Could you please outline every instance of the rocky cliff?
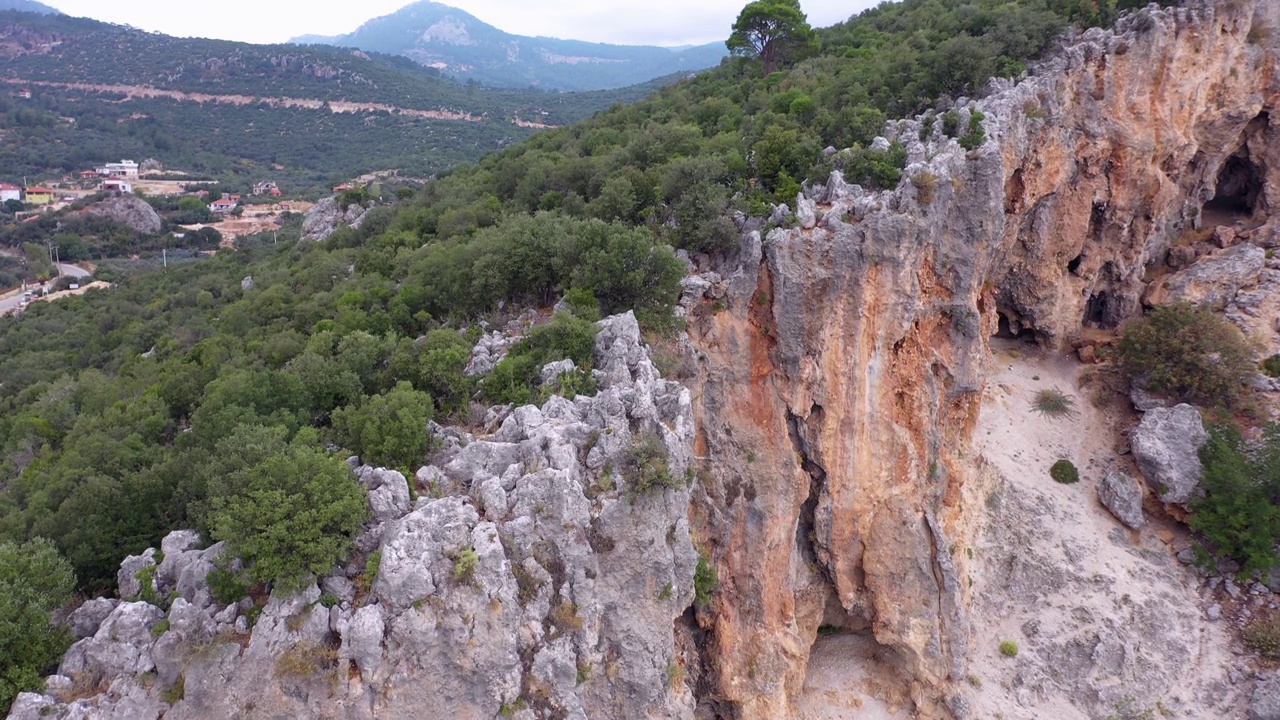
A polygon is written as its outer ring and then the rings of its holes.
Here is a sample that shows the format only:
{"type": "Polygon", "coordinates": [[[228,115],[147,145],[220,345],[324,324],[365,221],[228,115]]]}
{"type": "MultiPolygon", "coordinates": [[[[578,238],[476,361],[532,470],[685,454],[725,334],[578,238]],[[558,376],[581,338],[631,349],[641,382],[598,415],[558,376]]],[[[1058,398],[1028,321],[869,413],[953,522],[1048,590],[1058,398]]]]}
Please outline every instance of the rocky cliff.
{"type": "MultiPolygon", "coordinates": [[[[1115,31],[1092,30],[1070,40],[1065,50],[1023,83],[1001,84],[987,100],[957,102],[962,129],[973,111],[984,112],[987,142],[968,153],[926,118],[895,123],[890,131],[911,153],[905,180],[894,192],[871,193],[846,185],[838,174],[800,199],[794,226],[751,235],[737,264],[690,315],[689,333],[704,368],[694,385],[699,425],[696,452],[707,468],[691,511],[696,532],[712,544],[721,582],[713,610],[699,616],[708,631],[714,693],[743,718],[793,717],[819,626],[838,626],[874,639],[877,662],[904,690],[922,717],[964,716],[970,704],[967,666],[976,638],[966,609],[972,606],[973,543],[984,513],[972,447],[993,334],[1030,336],[1061,349],[1088,326],[1112,328],[1139,311],[1143,290],[1187,232],[1224,216],[1258,225],[1280,199],[1280,120],[1273,121],[1280,90],[1276,69],[1280,6],[1268,0],[1193,3],[1171,10],[1146,9],[1123,20],[1115,31]]],[[[1266,245],[1274,233],[1269,225],[1247,231],[1249,241],[1266,245]]]]}
{"type": "MultiPolygon", "coordinates": [[[[297,597],[219,606],[202,583],[213,554],[172,535],[151,578],[159,598],[174,593],[166,614],[150,602],[94,601],[71,618],[80,637],[45,695],[23,694],[10,717],[417,717],[819,718],[859,708],[872,717],[1100,717],[1156,705],[1188,718],[1232,717],[1253,688],[1229,664],[1218,613],[1196,607],[1223,584],[1206,585],[1174,559],[1176,534],[1145,522],[1136,468],[1109,442],[1121,429],[1116,418],[1089,408],[1065,425],[1030,421],[1020,370],[1074,383],[1079,369],[1026,362],[1016,349],[992,349],[997,335],[1063,351],[1093,329],[1113,328],[1154,298],[1207,300],[1246,326],[1275,320],[1265,253],[1277,236],[1269,218],[1280,183],[1279,5],[1270,0],[1192,1],[1181,8],[1135,12],[1113,30],[1084,32],[1022,83],[998,83],[990,97],[955,103],[961,128],[980,111],[987,141],[966,152],[932,115],[893,123],[887,134],[907,146],[910,162],[897,190],[869,193],[836,175],[803,193],[784,226],[747,232],[736,258],[686,281],[688,388],[658,377],[632,317],[604,320],[597,344],[600,394],[516,409],[486,437],[441,430],[445,451],[412,481],[424,496],[411,502],[404,477],[378,468],[359,468],[376,521],[360,541],[357,559],[297,597]],[[629,448],[655,438],[667,451],[670,473],[691,483],[638,494],[619,468],[629,448]],[[1077,453],[1089,485],[1131,530],[1077,493],[1024,478],[1061,453],[1077,453]],[[834,714],[814,713],[809,683],[834,656],[836,682],[857,686],[860,697],[834,714]],[[1016,634],[1026,650],[1001,666],[995,643],[1016,634]],[[708,560],[719,578],[708,604],[695,603],[695,574],[709,590],[708,560]]],[[[154,558],[126,560],[122,594],[135,578],[154,558]]],[[[1150,465],[1146,439],[1133,448],[1150,465]]],[[[1255,586],[1256,607],[1271,601],[1255,586]]]]}

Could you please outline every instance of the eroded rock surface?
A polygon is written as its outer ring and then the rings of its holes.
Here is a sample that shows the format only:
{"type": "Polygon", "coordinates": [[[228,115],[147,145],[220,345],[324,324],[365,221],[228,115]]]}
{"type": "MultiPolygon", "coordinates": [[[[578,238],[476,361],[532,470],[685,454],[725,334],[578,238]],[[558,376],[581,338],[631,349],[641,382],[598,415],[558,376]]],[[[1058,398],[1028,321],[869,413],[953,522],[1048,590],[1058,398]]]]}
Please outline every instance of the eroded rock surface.
{"type": "Polygon", "coordinates": [[[162,228],[162,220],[151,205],[141,198],[130,193],[123,193],[105,199],[86,208],[83,212],[86,215],[102,217],[125,226],[140,234],[147,235],[158,234],[162,228]]]}

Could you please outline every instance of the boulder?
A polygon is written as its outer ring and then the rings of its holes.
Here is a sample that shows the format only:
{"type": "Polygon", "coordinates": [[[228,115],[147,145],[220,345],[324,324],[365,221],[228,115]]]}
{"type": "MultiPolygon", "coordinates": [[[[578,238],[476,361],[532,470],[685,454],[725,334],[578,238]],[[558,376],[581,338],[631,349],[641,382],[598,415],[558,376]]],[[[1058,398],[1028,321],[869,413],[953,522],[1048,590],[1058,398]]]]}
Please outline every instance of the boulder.
{"type": "Polygon", "coordinates": [[[161,218],[148,202],[132,194],[127,193],[110,197],[87,208],[82,213],[87,216],[102,217],[127,227],[137,233],[144,235],[154,235],[160,233],[163,225],[161,218]]]}
{"type": "Polygon", "coordinates": [[[380,607],[375,604],[365,606],[356,610],[350,620],[343,637],[342,655],[349,658],[357,664],[362,678],[374,678],[382,662],[383,651],[382,646],[385,629],[385,621],[380,607]]]}
{"type": "Polygon", "coordinates": [[[1265,251],[1253,245],[1242,244],[1223,249],[1201,258],[1189,267],[1166,278],[1149,289],[1144,299],[1150,305],[1163,305],[1178,301],[1185,301],[1219,310],[1231,303],[1242,288],[1256,284],[1265,266],[1265,251]]]}
{"type": "Polygon", "coordinates": [[[1164,503],[1185,504],[1198,488],[1203,473],[1197,450],[1208,440],[1208,433],[1204,428],[1199,411],[1186,403],[1170,408],[1155,408],[1145,414],[1140,424],[1132,433],[1130,438],[1134,456],[1148,483],[1164,503]]]}
{"type": "Polygon", "coordinates": [[[397,471],[366,466],[361,468],[358,475],[361,483],[368,491],[368,499],[370,511],[375,522],[383,522],[401,517],[410,510],[410,496],[408,483],[404,475],[397,471]]]}
{"type": "Polygon", "coordinates": [[[98,673],[105,677],[140,674],[152,670],[154,665],[151,649],[153,641],[152,631],[158,621],[164,618],[164,611],[145,602],[126,602],[118,605],[102,624],[94,636],[77,641],[66,653],[58,672],[73,677],[82,672],[98,673]]]}
{"type": "Polygon", "coordinates": [[[467,366],[464,370],[464,374],[468,376],[475,376],[487,374],[506,356],[508,350],[515,340],[497,331],[494,331],[480,337],[473,349],[471,357],[467,366]]]}
{"type": "Polygon", "coordinates": [[[1145,526],[1146,522],[1142,512],[1142,493],[1140,485],[1125,473],[1111,469],[1097,486],[1099,501],[1122,523],[1132,529],[1138,530],[1145,526]]]}
{"type": "Polygon", "coordinates": [[[576,365],[572,359],[564,359],[546,364],[541,370],[541,385],[546,386],[551,385],[558,381],[561,375],[572,372],[577,369],[576,365]]]}
{"type": "Polygon", "coordinates": [[[369,211],[359,204],[352,204],[343,210],[336,197],[328,197],[313,206],[304,216],[301,237],[302,241],[320,241],[325,239],[343,225],[358,229],[369,211]]]}
{"type": "Polygon", "coordinates": [[[111,613],[119,603],[119,600],[108,598],[95,598],[87,601],[69,615],[68,622],[77,639],[92,637],[98,630],[103,622],[111,613]]]}

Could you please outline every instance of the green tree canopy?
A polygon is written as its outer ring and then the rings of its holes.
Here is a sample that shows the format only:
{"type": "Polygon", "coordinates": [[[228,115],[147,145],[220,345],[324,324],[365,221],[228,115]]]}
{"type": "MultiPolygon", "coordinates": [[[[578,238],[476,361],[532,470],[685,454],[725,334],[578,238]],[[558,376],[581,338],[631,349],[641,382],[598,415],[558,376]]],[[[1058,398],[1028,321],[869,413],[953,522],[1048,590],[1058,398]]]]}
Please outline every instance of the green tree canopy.
{"type": "Polygon", "coordinates": [[[43,676],[59,659],[70,641],[64,629],[51,625],[51,611],[70,601],[75,579],[70,565],[60,557],[53,543],[43,538],[37,538],[21,544],[0,542],[0,710],[6,711],[19,692],[43,689],[43,676]]]}
{"type": "Polygon", "coordinates": [[[302,432],[290,443],[283,428],[244,425],[219,444],[208,469],[209,525],[214,539],[226,542],[230,552],[244,560],[249,581],[274,584],[284,590],[300,589],[310,576],[327,572],[350,551],[352,540],[367,516],[366,495],[348,468],[316,446],[317,434],[312,429],[302,432]]]}
{"type": "Polygon", "coordinates": [[[424,392],[415,390],[410,382],[401,381],[385,395],[368,396],[356,403],[335,411],[333,415],[333,425],[335,433],[342,444],[359,455],[363,462],[387,467],[414,468],[422,463],[429,448],[430,436],[428,424],[435,412],[431,396],[424,392]]]}
{"type": "Polygon", "coordinates": [[[733,31],[726,44],[730,52],[735,55],[759,57],[763,62],[765,75],[778,69],[782,63],[794,59],[814,45],[813,32],[797,0],[757,0],[744,7],[733,26],[733,31]]]}

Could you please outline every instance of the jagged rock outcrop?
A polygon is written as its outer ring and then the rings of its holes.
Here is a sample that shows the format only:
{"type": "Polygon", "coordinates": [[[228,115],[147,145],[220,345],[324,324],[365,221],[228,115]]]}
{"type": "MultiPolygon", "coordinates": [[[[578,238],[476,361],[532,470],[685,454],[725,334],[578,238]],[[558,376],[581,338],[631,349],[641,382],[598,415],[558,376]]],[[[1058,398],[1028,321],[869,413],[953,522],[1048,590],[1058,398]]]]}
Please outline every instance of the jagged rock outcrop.
{"type": "Polygon", "coordinates": [[[1221,310],[1234,301],[1241,289],[1257,285],[1265,264],[1265,252],[1262,248],[1251,245],[1238,245],[1218,251],[1198,260],[1189,268],[1182,270],[1152,286],[1146,294],[1146,301],[1153,305],[1164,305],[1178,300],[1206,306],[1216,310],[1221,310]]]}
{"type": "MultiPolygon", "coordinates": [[[[356,547],[380,561],[354,562],[293,597],[275,595],[258,608],[250,598],[225,607],[209,601],[206,577],[221,546],[200,549],[197,534],[182,530],[165,537],[163,562],[152,571],[161,599],[178,590],[167,611],[142,601],[116,604],[92,635],[74,644],[47,695],[23,694],[12,717],[89,718],[333,717],[337,718],[502,717],[694,717],[694,697],[678,676],[697,661],[689,655],[684,611],[694,602],[695,550],[687,521],[694,429],[690,391],[659,376],[642,344],[636,319],[630,313],[601,321],[596,347],[598,394],[515,408],[490,437],[460,436],[419,474],[439,481],[411,504],[407,479],[396,471],[360,466],[355,475],[368,490],[373,519],[356,547]],[[626,467],[631,447],[660,447],[667,479],[645,488],[626,467]],[[65,688],[98,680],[98,693],[61,703],[65,688]]],[[[155,563],[153,550],[124,562],[123,581],[155,563]]]]}
{"type": "Polygon", "coordinates": [[[84,215],[102,217],[125,226],[142,235],[156,235],[162,230],[162,220],[153,208],[143,199],[130,193],[122,193],[107,198],[90,206],[82,211],[84,215]]]}
{"type": "Polygon", "coordinates": [[[344,225],[358,229],[370,210],[357,203],[353,203],[344,208],[340,205],[338,197],[331,196],[323,199],[305,213],[301,233],[301,241],[322,241],[344,225]]]}
{"type": "Polygon", "coordinates": [[[1205,221],[1204,205],[1223,193],[1253,221],[1266,220],[1280,178],[1280,84],[1274,28],[1280,28],[1280,5],[1264,0],[1227,3],[1196,1],[1178,9],[1143,9],[1111,31],[1091,30],[1070,40],[1065,50],[1020,84],[998,81],[992,97],[957,103],[962,127],[973,109],[985,113],[986,143],[967,153],[935,127],[921,140],[921,121],[893,122],[889,130],[909,151],[904,181],[894,192],[868,193],[835,175],[798,202],[800,226],[747,237],[736,262],[720,270],[729,283],[720,308],[707,300],[689,310],[689,335],[703,365],[694,386],[699,424],[697,455],[710,458],[692,510],[696,532],[712,544],[721,582],[714,612],[698,615],[709,631],[710,694],[747,719],[791,716],[819,625],[838,625],[869,635],[909,684],[915,710],[925,718],[963,714],[970,643],[965,579],[976,560],[947,551],[970,542],[984,510],[961,504],[962,490],[975,473],[968,451],[985,376],[988,338],[999,329],[1032,334],[1046,345],[1062,347],[1086,324],[1112,328],[1140,312],[1147,268],[1160,264],[1183,232],[1205,221]]]}
{"type": "Polygon", "coordinates": [[[1148,483],[1165,503],[1184,504],[1193,496],[1198,488],[1203,471],[1198,452],[1209,436],[1203,425],[1199,411],[1186,403],[1170,408],[1156,408],[1145,413],[1141,422],[1131,435],[1130,439],[1134,456],[1148,483]]]}

